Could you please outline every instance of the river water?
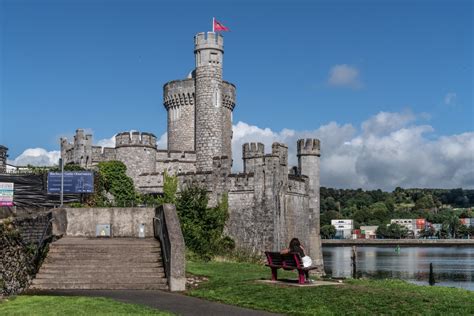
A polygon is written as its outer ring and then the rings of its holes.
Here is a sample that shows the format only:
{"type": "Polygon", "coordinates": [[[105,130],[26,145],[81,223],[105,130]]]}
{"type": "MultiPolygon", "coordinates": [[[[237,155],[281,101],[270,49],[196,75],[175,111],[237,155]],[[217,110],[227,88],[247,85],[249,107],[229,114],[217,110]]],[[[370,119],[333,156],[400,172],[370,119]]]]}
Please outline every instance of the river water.
{"type": "MultiPolygon", "coordinates": [[[[393,246],[389,247],[383,246],[357,246],[357,270],[358,276],[374,278],[396,278],[423,285],[428,285],[430,263],[432,263],[437,286],[446,286],[463,288],[474,291],[474,247],[401,247],[398,253],[393,246]]],[[[351,277],[352,268],[351,263],[352,247],[345,247],[323,246],[323,254],[326,273],[336,277],[351,277]]]]}

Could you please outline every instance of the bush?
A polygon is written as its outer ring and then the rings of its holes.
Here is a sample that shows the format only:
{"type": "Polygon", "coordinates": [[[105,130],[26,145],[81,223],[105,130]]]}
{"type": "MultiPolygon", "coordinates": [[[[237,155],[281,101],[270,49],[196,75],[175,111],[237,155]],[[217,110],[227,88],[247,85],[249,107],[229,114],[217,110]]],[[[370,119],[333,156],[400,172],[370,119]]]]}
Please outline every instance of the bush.
{"type": "Polygon", "coordinates": [[[209,260],[216,255],[221,254],[225,254],[235,247],[233,240],[229,237],[223,235],[224,227],[228,217],[228,202],[227,195],[224,195],[219,203],[216,207],[208,208],[208,198],[206,189],[196,186],[191,186],[183,190],[177,200],[177,210],[180,220],[186,247],[191,251],[202,259],[209,260]]]}

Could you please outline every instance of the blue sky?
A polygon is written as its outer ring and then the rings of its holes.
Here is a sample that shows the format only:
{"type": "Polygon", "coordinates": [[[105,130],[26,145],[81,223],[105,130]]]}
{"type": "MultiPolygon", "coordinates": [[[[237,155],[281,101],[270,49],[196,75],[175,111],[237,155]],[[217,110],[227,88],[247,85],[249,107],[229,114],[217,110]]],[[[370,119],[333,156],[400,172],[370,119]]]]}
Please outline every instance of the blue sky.
{"type": "MultiPolygon", "coordinates": [[[[313,131],[320,136],[322,128],[333,122],[342,127],[350,125],[355,130],[344,144],[364,135],[364,126],[384,112],[397,116],[386,118],[386,122],[409,116],[392,132],[428,125],[422,136],[424,143],[435,146],[444,138],[469,133],[466,140],[469,146],[474,124],[473,79],[473,1],[443,1],[214,1],[76,0],[50,1],[0,0],[1,76],[0,143],[9,147],[10,158],[15,159],[27,149],[39,147],[49,151],[59,150],[58,137],[71,136],[77,127],[93,130],[95,140],[107,139],[119,132],[133,129],[155,133],[158,137],[166,131],[166,113],[162,104],[162,86],[166,81],[184,78],[193,68],[193,37],[195,33],[210,30],[213,15],[232,30],[225,35],[224,79],[237,85],[237,105],[234,111],[234,124],[241,122],[262,130],[268,128],[277,136],[287,129],[301,136],[313,131]]],[[[472,164],[472,155],[462,165],[472,164]]]]}

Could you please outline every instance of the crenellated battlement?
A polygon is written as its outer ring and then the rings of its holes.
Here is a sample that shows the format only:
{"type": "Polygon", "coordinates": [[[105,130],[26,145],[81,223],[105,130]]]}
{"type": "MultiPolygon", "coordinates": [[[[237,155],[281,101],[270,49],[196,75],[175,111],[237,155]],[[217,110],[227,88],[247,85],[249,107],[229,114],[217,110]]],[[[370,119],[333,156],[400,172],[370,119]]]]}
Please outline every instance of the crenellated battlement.
{"type": "Polygon", "coordinates": [[[264,148],[265,148],[263,143],[246,143],[242,145],[242,159],[260,158],[264,156],[264,148]]]}
{"type": "Polygon", "coordinates": [[[222,105],[227,108],[233,111],[234,108],[236,103],[236,88],[233,84],[223,80],[221,88],[222,94],[222,105]]]}
{"type": "Polygon", "coordinates": [[[195,101],[195,83],[193,78],[190,79],[170,81],[163,86],[163,103],[165,107],[168,112],[171,108],[189,105],[194,105],[195,101]]]}
{"type": "Polygon", "coordinates": [[[223,52],[224,47],[223,44],[223,37],[221,34],[213,32],[201,32],[197,34],[196,34],[194,38],[195,47],[195,51],[203,49],[215,49],[220,50],[223,52]]]}
{"type": "Polygon", "coordinates": [[[287,145],[282,143],[274,142],[272,145],[272,156],[276,156],[279,158],[280,164],[281,165],[287,166],[288,164],[288,147],[287,145]]]}
{"type": "Polygon", "coordinates": [[[307,155],[311,155],[320,156],[320,140],[318,139],[301,139],[297,141],[297,154],[298,156],[307,155]]]}
{"type": "Polygon", "coordinates": [[[156,145],[157,139],[155,135],[151,133],[134,131],[132,132],[123,132],[119,133],[115,136],[116,148],[125,147],[135,146],[140,147],[148,147],[156,149],[156,145]]]}

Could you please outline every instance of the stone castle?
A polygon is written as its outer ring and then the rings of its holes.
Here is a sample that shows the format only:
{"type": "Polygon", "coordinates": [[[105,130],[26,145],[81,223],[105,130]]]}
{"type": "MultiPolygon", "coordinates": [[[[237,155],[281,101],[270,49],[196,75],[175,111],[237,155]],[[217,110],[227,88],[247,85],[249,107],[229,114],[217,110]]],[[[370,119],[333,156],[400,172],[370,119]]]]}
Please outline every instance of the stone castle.
{"type": "Polygon", "coordinates": [[[181,186],[188,184],[197,184],[207,188],[210,196],[210,203],[215,203],[226,193],[229,201],[229,219],[226,232],[235,240],[237,246],[255,252],[267,250],[278,250],[287,246],[291,238],[298,237],[304,244],[315,264],[322,268],[322,256],[319,229],[319,177],[320,143],[317,139],[299,140],[297,144],[298,166],[290,169],[288,165],[288,147],[280,143],[273,143],[270,153],[266,153],[263,143],[247,143],[243,145],[243,173],[232,173],[232,113],[235,106],[236,86],[222,79],[224,46],[222,35],[213,32],[197,33],[194,39],[195,70],[185,79],[171,81],[165,84],[163,90],[163,102],[167,112],[168,148],[158,149],[156,135],[144,132],[123,132],[115,135],[115,148],[92,146],[92,135],[85,135],[83,130],[77,129],[73,144],[61,138],[61,155],[66,163],[74,163],[89,168],[103,161],[115,160],[122,161],[127,167],[127,173],[134,181],[137,190],[143,193],[162,193],[164,173],[177,175],[181,186]]]}

